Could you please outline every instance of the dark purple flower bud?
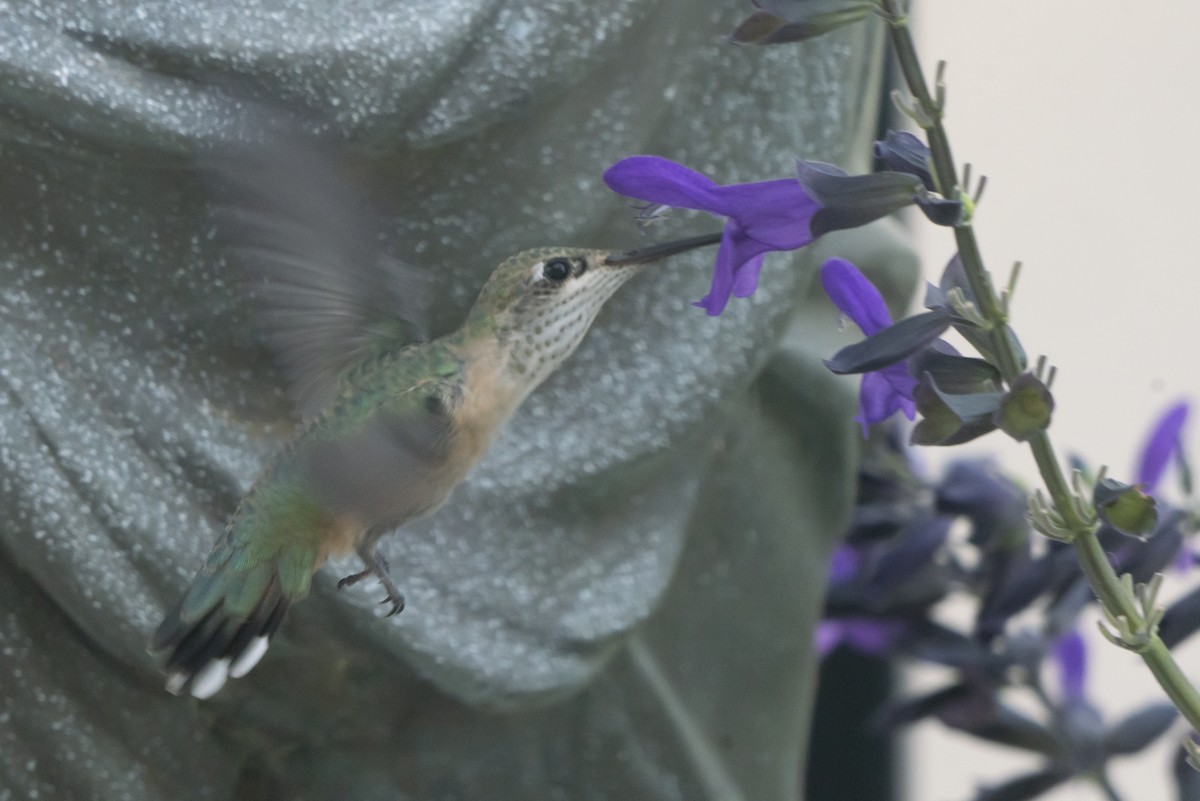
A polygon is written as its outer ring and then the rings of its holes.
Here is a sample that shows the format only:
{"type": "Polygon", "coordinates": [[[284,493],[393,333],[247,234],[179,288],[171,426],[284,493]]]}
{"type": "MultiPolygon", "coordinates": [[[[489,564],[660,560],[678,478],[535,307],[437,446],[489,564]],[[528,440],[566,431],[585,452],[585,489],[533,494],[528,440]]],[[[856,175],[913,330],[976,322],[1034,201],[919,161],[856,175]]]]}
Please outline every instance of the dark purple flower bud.
{"type": "Polygon", "coordinates": [[[973,695],[943,706],[935,712],[939,720],[946,725],[985,740],[1036,752],[1049,756],[1058,755],[1063,750],[1060,741],[1046,726],[1004,703],[993,693],[978,692],[973,695]]]}
{"type": "Polygon", "coordinates": [[[911,370],[916,375],[929,374],[939,389],[948,393],[960,395],[999,391],[1001,384],[1001,378],[998,369],[982,359],[959,356],[947,343],[939,340],[935,342],[933,347],[915,354],[910,361],[911,370]]]}
{"type": "Polygon", "coordinates": [[[1106,549],[1113,553],[1112,560],[1117,573],[1130,573],[1135,582],[1145,582],[1174,562],[1184,544],[1183,533],[1185,525],[1190,530],[1189,514],[1183,510],[1168,507],[1152,533],[1142,541],[1132,541],[1122,536],[1123,531],[1113,536],[1105,536],[1117,530],[1110,525],[1103,525],[1097,533],[1103,546],[1107,541],[1106,549]]]}
{"type": "Polygon", "coordinates": [[[958,461],[950,465],[936,490],[936,501],[938,510],[967,516],[974,525],[970,541],[978,546],[996,549],[1017,547],[1026,543],[1028,530],[1027,519],[1028,502],[1024,492],[1013,482],[998,471],[990,461],[978,459],[967,461],[958,461]]]}
{"type": "MultiPolygon", "coordinates": [[[[1193,766],[1193,762],[1186,748],[1182,744],[1176,749],[1172,764],[1172,772],[1175,778],[1178,792],[1177,797],[1178,801],[1197,801],[1200,797],[1200,772],[1193,766]]],[[[1194,744],[1198,743],[1197,737],[1194,733],[1188,735],[1194,744]]]]}
{"type": "Polygon", "coordinates": [[[889,732],[922,720],[937,713],[948,706],[971,701],[977,694],[976,689],[964,683],[957,683],[921,696],[913,697],[893,702],[881,709],[874,719],[874,728],[889,732]]]}
{"type": "Polygon", "coordinates": [[[918,193],[914,200],[915,205],[919,208],[929,221],[936,225],[950,227],[956,226],[962,221],[963,205],[962,201],[928,194],[918,193]]]}
{"type": "MultiPolygon", "coordinates": [[[[925,300],[926,307],[931,309],[940,308],[952,311],[949,301],[949,295],[952,290],[959,290],[967,302],[978,305],[959,255],[955,254],[945,268],[937,286],[929,285],[925,300]]],[[[1000,363],[993,350],[989,333],[968,322],[955,320],[954,328],[974,347],[985,360],[993,364],[1000,363]]],[[[1012,329],[1005,325],[1005,335],[1018,356],[1018,362],[1024,370],[1027,361],[1024,350],[1012,329]]]]}
{"type": "Polygon", "coordinates": [[[997,785],[981,789],[972,801],[1028,801],[1039,796],[1071,778],[1074,774],[1070,769],[1059,765],[1052,766],[1022,775],[997,785]]]}
{"type": "Polygon", "coordinates": [[[868,609],[881,610],[897,607],[911,608],[934,602],[945,594],[945,580],[937,568],[935,556],[944,544],[949,533],[951,518],[927,513],[910,521],[902,531],[890,540],[879,543],[871,549],[860,572],[861,579],[865,580],[860,593],[860,602],[868,609]]]}
{"type": "Polygon", "coordinates": [[[1200,628],[1200,586],[1170,605],[1166,610],[1159,627],[1159,634],[1165,645],[1169,648],[1173,648],[1200,628]]]}
{"type": "Polygon", "coordinates": [[[797,171],[800,184],[808,194],[820,204],[821,208],[813,217],[811,226],[814,237],[836,230],[855,228],[887,216],[917,201],[921,184],[915,176],[894,172],[884,172],[852,176],[835,166],[820,162],[797,160],[797,171]]]}
{"type": "Polygon", "coordinates": [[[840,27],[860,21],[870,13],[874,4],[863,0],[761,0],[755,4],[762,8],[742,22],[730,37],[734,43],[743,44],[768,45],[802,41],[818,36],[840,27]]]}
{"type": "Polygon", "coordinates": [[[703,175],[668,159],[652,156],[634,156],[620,160],[605,172],[604,180],[614,192],[651,203],[704,211],[727,220],[717,255],[709,293],[695,304],[714,316],[723,311],[731,296],[746,297],[754,292],[765,254],[774,251],[792,250],[810,244],[815,237],[810,228],[813,217],[822,207],[794,179],[787,179],[721,186],[703,175]]]}
{"type": "Polygon", "coordinates": [[[981,571],[983,575],[984,588],[975,623],[976,635],[981,642],[988,643],[1003,634],[1010,618],[1027,608],[1032,602],[1048,589],[1053,578],[1052,563],[1048,558],[1032,559],[1027,546],[1011,553],[994,552],[985,559],[981,571]]]}
{"type": "Polygon", "coordinates": [[[927,372],[922,376],[914,393],[916,407],[922,418],[912,432],[911,438],[912,444],[948,446],[965,443],[990,432],[996,428],[994,413],[999,409],[1003,394],[997,391],[982,391],[959,394],[943,391],[935,381],[933,375],[927,372]]]}
{"type": "Polygon", "coordinates": [[[1058,711],[1058,718],[1063,737],[1070,743],[1072,760],[1076,768],[1082,772],[1094,771],[1103,765],[1106,756],[1103,745],[1104,731],[1103,722],[1098,709],[1083,698],[1066,702],[1058,711]]]}
{"type": "Polygon", "coordinates": [[[1087,659],[1086,645],[1081,635],[1076,631],[1071,631],[1060,638],[1054,645],[1054,658],[1059,670],[1061,692],[1064,701],[1071,702],[1083,699],[1085,694],[1087,659]]]}
{"type": "Polygon", "coordinates": [[[1155,492],[1168,466],[1174,461],[1181,461],[1183,456],[1182,433],[1188,417],[1190,407],[1188,401],[1180,401],[1170,407],[1157,421],[1145,443],[1136,473],[1136,482],[1143,485],[1148,493],[1155,492]]]}
{"type": "Polygon", "coordinates": [[[914,632],[906,641],[905,653],[917,659],[951,667],[976,667],[985,656],[978,642],[973,638],[931,620],[920,620],[914,626],[914,632]]]}
{"type": "Polygon", "coordinates": [[[874,155],[885,164],[889,170],[910,174],[918,177],[929,191],[937,191],[929,165],[930,149],[920,138],[909,132],[889,130],[883,139],[874,144],[874,155]]]}
{"type": "Polygon", "coordinates": [[[1105,733],[1103,744],[1106,753],[1111,756],[1131,754],[1142,750],[1168,730],[1178,716],[1178,709],[1171,703],[1153,703],[1135,712],[1116,724],[1105,733]]]}

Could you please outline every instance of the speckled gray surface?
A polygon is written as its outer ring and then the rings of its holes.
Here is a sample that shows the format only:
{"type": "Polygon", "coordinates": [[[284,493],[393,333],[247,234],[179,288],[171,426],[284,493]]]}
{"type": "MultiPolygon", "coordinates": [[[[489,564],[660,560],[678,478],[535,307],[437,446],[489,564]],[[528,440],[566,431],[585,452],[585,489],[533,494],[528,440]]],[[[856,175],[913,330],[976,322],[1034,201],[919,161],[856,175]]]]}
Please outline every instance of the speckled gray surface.
{"type": "MultiPolygon", "coordinates": [[[[493,265],[519,248],[551,244],[622,248],[641,242],[628,208],[598,180],[605,165],[632,152],[666,154],[729,182],[787,175],[794,156],[841,161],[864,152],[876,103],[879,30],[858,27],[796,49],[739,50],[721,39],[746,9],[736,1],[279,0],[229,1],[24,0],[0,3],[0,657],[0,799],[47,798],[704,798],[735,787],[746,799],[794,798],[812,680],[808,633],[819,604],[824,557],[846,507],[850,421],[844,388],[815,368],[808,339],[779,337],[797,309],[808,312],[809,267],[779,256],[766,267],[760,292],[714,321],[686,305],[706,291],[705,255],[687,258],[624,287],[570,363],[531,398],[474,474],[439,515],[384,542],[410,607],[393,621],[373,617],[374,589],[333,591],[340,564],[325,570],[260,667],[206,705],[167,696],[144,648],[149,631],[195,570],[235,503],[292,425],[285,390],[253,331],[207,221],[207,197],[189,164],[198,146],[238,134],[237,109],[205,86],[243,84],[312,110],[345,144],[362,191],[390,211],[379,246],[436,274],[434,333],[455,325],[493,265]],[[709,755],[694,744],[708,740],[738,744],[709,755]],[[774,355],[772,380],[755,382],[774,355]]],[[[878,266],[897,254],[896,242],[881,233],[844,246],[878,266]]],[[[654,230],[655,239],[714,228],[702,215],[677,214],[654,230]]],[[[904,256],[888,268],[903,276],[912,263],[904,256]]]]}

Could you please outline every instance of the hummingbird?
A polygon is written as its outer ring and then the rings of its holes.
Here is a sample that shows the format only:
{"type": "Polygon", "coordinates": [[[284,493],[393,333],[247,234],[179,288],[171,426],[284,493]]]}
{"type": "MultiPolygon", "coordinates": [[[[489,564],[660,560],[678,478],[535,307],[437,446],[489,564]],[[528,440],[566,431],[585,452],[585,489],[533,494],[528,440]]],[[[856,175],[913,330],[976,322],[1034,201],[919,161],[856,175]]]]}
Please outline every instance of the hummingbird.
{"type": "Polygon", "coordinates": [[[354,202],[330,163],[294,143],[276,144],[272,157],[222,163],[220,171],[248,192],[217,215],[233,233],[231,248],[245,266],[259,326],[289,379],[304,421],[296,437],[267,467],[243,498],[195,578],[155,631],[148,650],[162,657],[169,692],[207,698],[258,664],[290,607],[309,593],[313,576],[327,559],[355,553],[363,569],[338,581],[339,589],[374,577],[383,587],[389,616],[401,612],[406,602],[377,547],[382,536],[439,510],[526,397],[576,350],[605,302],[629,279],[669,256],[720,241],[717,233],[626,251],[549,247],[527,250],[503,261],[491,274],[459,329],[431,341],[411,342],[419,328],[420,282],[405,268],[380,255],[362,230],[354,202]]]}

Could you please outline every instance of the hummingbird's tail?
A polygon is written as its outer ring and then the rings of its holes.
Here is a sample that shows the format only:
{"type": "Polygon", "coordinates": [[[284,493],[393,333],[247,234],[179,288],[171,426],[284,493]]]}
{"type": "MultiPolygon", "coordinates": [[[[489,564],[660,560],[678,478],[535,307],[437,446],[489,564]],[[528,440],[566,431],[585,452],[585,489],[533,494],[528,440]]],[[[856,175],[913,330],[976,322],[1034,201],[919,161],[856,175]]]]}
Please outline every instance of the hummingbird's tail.
{"type": "Polygon", "coordinates": [[[150,653],[165,654],[164,667],[168,674],[167,690],[175,694],[187,692],[200,699],[211,697],[223,686],[227,678],[240,678],[255,666],[266,651],[269,641],[282,622],[291,604],[308,594],[312,577],[322,558],[317,549],[300,543],[264,550],[239,541],[232,527],[223,535],[180,601],[168,612],[154,634],[149,647],[150,653]]]}

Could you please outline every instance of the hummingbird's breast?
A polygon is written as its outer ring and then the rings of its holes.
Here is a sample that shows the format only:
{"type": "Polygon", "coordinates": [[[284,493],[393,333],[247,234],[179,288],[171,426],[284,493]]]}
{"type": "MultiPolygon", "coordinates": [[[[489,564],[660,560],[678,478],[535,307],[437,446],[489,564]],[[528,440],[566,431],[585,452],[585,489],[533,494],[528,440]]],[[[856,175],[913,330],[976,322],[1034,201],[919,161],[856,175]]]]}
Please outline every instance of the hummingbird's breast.
{"type": "Polygon", "coordinates": [[[461,397],[453,412],[453,461],[464,466],[463,479],[469,470],[483,455],[493,440],[527,395],[530,388],[509,370],[507,349],[495,342],[477,343],[464,351],[461,397]]]}
{"type": "Polygon", "coordinates": [[[507,351],[497,343],[485,341],[464,345],[434,344],[413,349],[392,365],[368,376],[310,426],[260,479],[233,525],[260,528],[263,538],[317,538],[323,554],[341,555],[361,542],[436,512],[476,464],[530,389],[508,367],[507,351]],[[312,509],[301,516],[297,509],[312,509]]]}

